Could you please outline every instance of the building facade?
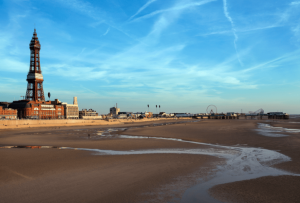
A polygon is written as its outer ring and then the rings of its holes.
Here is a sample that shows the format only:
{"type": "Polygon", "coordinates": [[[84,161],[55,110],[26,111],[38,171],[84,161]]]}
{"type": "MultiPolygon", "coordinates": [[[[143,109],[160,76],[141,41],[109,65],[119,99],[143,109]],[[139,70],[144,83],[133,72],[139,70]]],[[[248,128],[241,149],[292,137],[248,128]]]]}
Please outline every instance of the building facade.
{"type": "Polygon", "coordinates": [[[98,114],[95,110],[91,109],[87,110],[88,109],[82,109],[82,111],[79,111],[79,118],[81,118],[81,119],[86,116],[98,116],[98,114]]]}
{"type": "Polygon", "coordinates": [[[62,103],[63,107],[64,105],[64,110],[65,118],[68,119],[79,119],[79,110],[78,106],[77,97],[74,97],[73,100],[73,104],[62,103]]]}
{"type": "Polygon", "coordinates": [[[9,108],[3,108],[3,106],[0,106],[0,119],[17,119],[17,110],[9,108]]]}
{"type": "Polygon", "coordinates": [[[53,103],[50,101],[35,101],[21,100],[19,101],[15,101],[10,105],[10,109],[11,108],[18,110],[18,118],[33,119],[60,119],[64,118],[64,106],[59,103],[53,103]]]}
{"type": "Polygon", "coordinates": [[[120,113],[120,108],[115,107],[111,107],[113,108],[110,108],[110,114],[111,116],[115,116],[118,115],[119,111],[120,113]]]}

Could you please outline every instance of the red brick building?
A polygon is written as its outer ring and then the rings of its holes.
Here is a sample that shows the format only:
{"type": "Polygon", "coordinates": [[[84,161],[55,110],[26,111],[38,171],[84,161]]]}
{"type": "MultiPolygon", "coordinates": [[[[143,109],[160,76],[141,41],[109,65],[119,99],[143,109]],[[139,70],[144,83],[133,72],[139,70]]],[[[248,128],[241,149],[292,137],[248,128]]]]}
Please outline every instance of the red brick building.
{"type": "Polygon", "coordinates": [[[3,108],[3,106],[0,106],[0,119],[17,119],[17,110],[9,108],[3,108]]]}
{"type": "Polygon", "coordinates": [[[49,101],[35,101],[22,100],[18,101],[14,101],[11,105],[10,103],[10,108],[17,109],[18,111],[18,118],[39,119],[59,119],[64,118],[64,106],[59,103],[57,103],[49,101]]]}

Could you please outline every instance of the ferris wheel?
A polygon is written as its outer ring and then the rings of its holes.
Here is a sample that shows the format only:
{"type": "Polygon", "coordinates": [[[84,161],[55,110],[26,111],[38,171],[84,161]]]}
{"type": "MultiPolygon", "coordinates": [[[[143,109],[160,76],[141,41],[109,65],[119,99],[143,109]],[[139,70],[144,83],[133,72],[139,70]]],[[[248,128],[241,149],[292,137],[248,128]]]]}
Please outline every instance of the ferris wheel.
{"type": "Polygon", "coordinates": [[[212,114],[215,113],[216,115],[217,111],[217,107],[214,105],[209,105],[206,110],[206,111],[208,114],[212,114]]]}

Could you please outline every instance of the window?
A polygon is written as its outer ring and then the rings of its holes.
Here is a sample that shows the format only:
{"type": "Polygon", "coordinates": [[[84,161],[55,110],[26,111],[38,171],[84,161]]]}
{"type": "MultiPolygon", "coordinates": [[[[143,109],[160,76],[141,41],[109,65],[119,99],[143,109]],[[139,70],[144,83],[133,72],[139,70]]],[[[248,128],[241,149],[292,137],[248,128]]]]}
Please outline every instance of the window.
{"type": "Polygon", "coordinates": [[[38,57],[38,54],[36,54],[36,57],[38,57]]]}
{"type": "Polygon", "coordinates": [[[36,62],[37,67],[39,64],[39,62],[36,62]]]}
{"type": "Polygon", "coordinates": [[[38,61],[38,58],[36,58],[36,61],[38,61]]]}

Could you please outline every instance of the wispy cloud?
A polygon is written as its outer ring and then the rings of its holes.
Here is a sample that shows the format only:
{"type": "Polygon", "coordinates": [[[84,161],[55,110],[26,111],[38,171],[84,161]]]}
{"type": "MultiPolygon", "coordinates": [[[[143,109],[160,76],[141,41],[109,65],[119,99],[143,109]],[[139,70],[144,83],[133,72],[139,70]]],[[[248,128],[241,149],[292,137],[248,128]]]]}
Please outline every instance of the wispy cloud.
{"type": "Polygon", "coordinates": [[[139,14],[140,13],[145,9],[151,4],[155,2],[156,1],[158,0],[150,0],[140,8],[139,9],[135,14],[131,16],[128,20],[129,21],[139,14]]]}
{"type": "Polygon", "coordinates": [[[291,2],[290,5],[294,6],[295,5],[300,5],[300,1],[293,1],[295,2],[291,2]]]}
{"type": "Polygon", "coordinates": [[[232,30],[234,37],[234,46],[236,51],[237,57],[241,66],[243,66],[243,64],[240,58],[237,48],[237,44],[238,36],[237,37],[235,26],[233,21],[229,14],[227,6],[227,0],[223,0],[223,7],[224,13],[226,17],[230,23],[232,28],[232,30]]]}
{"type": "Polygon", "coordinates": [[[261,63],[249,68],[242,70],[241,72],[245,73],[248,72],[255,71],[259,69],[273,68],[283,64],[289,62],[297,60],[297,58],[300,52],[300,50],[296,50],[296,51],[291,52],[275,58],[271,60],[264,62],[261,63]]]}
{"type": "Polygon", "coordinates": [[[110,30],[110,29],[109,27],[103,35],[104,36],[108,34],[110,30]]]}
{"type": "Polygon", "coordinates": [[[57,1],[58,3],[83,14],[84,15],[89,17],[97,21],[96,23],[92,23],[89,25],[96,28],[99,24],[103,23],[109,26],[110,27],[115,29],[122,33],[128,37],[134,40],[138,40],[126,32],[111,19],[113,18],[102,9],[91,4],[91,3],[79,0],[65,0],[63,1],[57,1]]]}
{"type": "Polygon", "coordinates": [[[226,34],[226,35],[230,33],[231,35],[232,33],[232,31],[230,30],[226,30],[224,31],[218,31],[207,33],[196,35],[198,36],[202,36],[217,35],[222,35],[226,34]]]}
{"type": "Polygon", "coordinates": [[[12,58],[7,56],[4,58],[0,59],[0,65],[1,63],[0,69],[1,71],[6,72],[13,72],[24,73],[28,72],[29,68],[29,60],[28,63],[27,63],[20,61],[18,57],[12,58]]]}
{"type": "Polygon", "coordinates": [[[195,2],[183,4],[180,4],[170,8],[166,9],[157,10],[148,14],[142,16],[134,19],[130,22],[141,21],[139,20],[150,18],[159,14],[172,11],[181,10],[189,8],[203,5],[217,0],[205,0],[200,2],[195,2]]]}
{"type": "Polygon", "coordinates": [[[300,41],[300,25],[296,25],[298,26],[292,27],[292,32],[293,32],[295,36],[297,41],[300,41]]]}
{"type": "Polygon", "coordinates": [[[88,16],[96,20],[100,21],[105,19],[104,17],[99,15],[100,14],[102,14],[102,16],[105,12],[101,10],[98,10],[100,9],[95,7],[90,3],[85,1],[75,0],[65,0],[63,1],[56,1],[59,3],[68,7],[69,8],[76,10],[82,13],[83,14],[88,16]]]}

